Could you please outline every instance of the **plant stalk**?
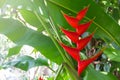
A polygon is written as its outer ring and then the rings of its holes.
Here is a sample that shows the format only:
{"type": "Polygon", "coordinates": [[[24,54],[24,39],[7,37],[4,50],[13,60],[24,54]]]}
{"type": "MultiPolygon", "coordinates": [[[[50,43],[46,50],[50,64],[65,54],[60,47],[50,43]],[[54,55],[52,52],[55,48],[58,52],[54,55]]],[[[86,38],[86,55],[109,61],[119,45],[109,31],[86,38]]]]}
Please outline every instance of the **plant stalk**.
{"type": "MultiPolygon", "coordinates": [[[[73,71],[76,72],[76,70],[75,70],[73,65],[71,63],[67,58],[65,54],[63,54],[59,46],[58,45],[57,41],[56,41],[49,30],[44,23],[40,14],[39,16],[37,12],[34,12],[40,22],[44,28],[48,33],[53,42],[57,48],[65,62],[66,64],[67,62],[67,67],[68,65],[70,69],[71,67],[72,71],[71,73],[73,73],[73,71]]],[[[73,75],[75,79],[76,80],[77,80],[75,75],[76,75],[78,74],[73,74],[73,75]]]]}

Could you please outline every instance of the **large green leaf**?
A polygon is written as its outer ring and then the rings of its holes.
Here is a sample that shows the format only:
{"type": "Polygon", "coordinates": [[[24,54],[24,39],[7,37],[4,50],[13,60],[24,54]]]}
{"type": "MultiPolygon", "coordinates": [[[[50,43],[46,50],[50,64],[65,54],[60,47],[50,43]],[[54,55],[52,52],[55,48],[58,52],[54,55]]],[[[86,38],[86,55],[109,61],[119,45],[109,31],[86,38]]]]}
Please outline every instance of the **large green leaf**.
{"type": "Polygon", "coordinates": [[[35,27],[38,29],[40,30],[38,31],[42,31],[43,29],[44,28],[40,26],[42,26],[38,19],[34,13],[34,12],[29,10],[25,10],[21,9],[23,10],[19,10],[22,16],[26,22],[35,27]]]}
{"type": "Polygon", "coordinates": [[[44,2],[44,0],[34,0],[33,3],[35,7],[35,9],[36,13],[38,9],[38,13],[42,14],[43,15],[45,16],[43,17],[48,17],[48,12],[45,7],[44,2]]]}
{"type": "Polygon", "coordinates": [[[70,28],[65,20],[61,14],[61,11],[65,11],[64,12],[69,14],[73,14],[73,16],[82,9],[86,6],[90,5],[89,10],[83,22],[85,22],[87,19],[87,21],[95,17],[95,19],[93,23],[89,29],[90,32],[91,30],[91,32],[95,30],[97,26],[97,28],[98,28],[95,34],[96,36],[100,36],[97,38],[101,38],[108,42],[108,41],[112,42],[113,41],[118,45],[120,46],[120,34],[119,36],[120,31],[120,27],[115,20],[112,19],[109,15],[105,13],[103,9],[101,7],[91,0],[73,0],[75,1],[69,0],[46,0],[47,4],[48,2],[47,7],[48,9],[50,14],[55,22],[55,23],[61,25],[66,27],[64,28],[70,28]]]}
{"type": "Polygon", "coordinates": [[[4,68],[10,67],[14,67],[19,68],[26,71],[33,67],[40,66],[49,66],[48,61],[46,59],[40,58],[35,59],[32,57],[25,55],[23,56],[17,57],[17,58],[4,64],[3,67],[4,68]]]}
{"type": "Polygon", "coordinates": [[[20,46],[24,45],[28,45],[33,47],[40,51],[43,55],[52,61],[56,62],[58,64],[62,63],[63,60],[57,49],[51,39],[48,37],[39,32],[35,31],[24,26],[23,24],[16,20],[9,18],[11,19],[0,18],[0,33],[5,35],[11,40],[15,43],[20,46]]]}

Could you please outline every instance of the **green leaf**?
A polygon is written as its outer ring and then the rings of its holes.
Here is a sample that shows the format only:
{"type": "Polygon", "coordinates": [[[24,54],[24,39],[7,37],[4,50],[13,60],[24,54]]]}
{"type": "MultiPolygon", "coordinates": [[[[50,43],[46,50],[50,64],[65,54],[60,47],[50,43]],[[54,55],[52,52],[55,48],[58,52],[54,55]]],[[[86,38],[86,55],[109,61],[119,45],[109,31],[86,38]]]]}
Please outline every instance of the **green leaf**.
{"type": "Polygon", "coordinates": [[[14,67],[19,68],[26,71],[30,69],[31,68],[38,66],[49,66],[47,60],[46,59],[38,58],[35,60],[33,57],[25,55],[23,56],[17,57],[17,58],[11,61],[9,61],[5,64],[2,66],[5,68],[10,67],[14,67]]]}
{"type": "Polygon", "coordinates": [[[93,18],[95,17],[95,19],[93,23],[89,29],[90,32],[94,31],[97,27],[98,28],[96,32],[95,33],[96,36],[100,36],[97,38],[101,38],[100,37],[105,40],[105,41],[109,43],[110,42],[114,41],[116,44],[120,46],[120,34],[119,36],[120,31],[120,27],[115,20],[112,19],[109,15],[105,13],[103,9],[101,7],[91,0],[74,0],[76,1],[68,0],[46,0],[47,4],[47,7],[49,11],[49,15],[53,17],[52,18],[55,22],[55,23],[63,26],[64,27],[68,29],[68,28],[71,29],[71,27],[66,24],[68,22],[65,22],[65,20],[61,14],[61,10],[62,11],[68,14],[72,14],[73,16],[82,9],[86,6],[90,5],[88,12],[86,16],[83,21],[84,22],[88,21],[93,18]]]}
{"type": "Polygon", "coordinates": [[[39,51],[46,57],[52,61],[58,64],[60,64],[64,61],[63,60],[61,56],[56,47],[52,41],[48,36],[46,36],[39,32],[33,30],[26,27],[21,23],[18,21],[13,19],[1,18],[0,19],[0,33],[5,35],[11,40],[19,46],[28,45],[33,47],[39,51]]]}
{"type": "Polygon", "coordinates": [[[44,65],[49,66],[48,61],[49,60],[43,59],[41,56],[39,59],[38,57],[35,61],[35,65],[38,66],[44,65]]]}
{"type": "Polygon", "coordinates": [[[42,26],[37,17],[36,16],[33,11],[21,9],[22,10],[19,10],[22,16],[26,22],[35,27],[39,29],[39,31],[42,31],[43,29],[44,28],[40,26],[42,26]]]}
{"type": "Polygon", "coordinates": [[[107,48],[104,52],[110,60],[120,62],[120,50],[115,49],[111,48],[107,48]]]}
{"type": "Polygon", "coordinates": [[[117,78],[110,73],[105,73],[107,72],[103,73],[102,73],[98,71],[94,70],[94,68],[93,68],[90,66],[89,66],[86,71],[87,74],[86,75],[83,80],[93,80],[93,78],[96,80],[117,80],[117,78]]]}
{"type": "Polygon", "coordinates": [[[14,66],[21,69],[26,71],[31,68],[35,66],[34,58],[33,58],[29,56],[23,56],[19,57],[15,60],[12,62],[16,61],[14,62],[18,61],[17,62],[14,66]]]}
{"type": "Polygon", "coordinates": [[[48,12],[44,4],[44,0],[34,0],[33,3],[35,7],[36,11],[35,9],[36,13],[38,10],[38,14],[39,13],[42,15],[44,15],[44,17],[48,17],[48,12]]]}
{"type": "Polygon", "coordinates": [[[14,55],[18,54],[21,48],[21,46],[16,46],[14,47],[9,49],[9,51],[7,57],[10,57],[14,55]]]}

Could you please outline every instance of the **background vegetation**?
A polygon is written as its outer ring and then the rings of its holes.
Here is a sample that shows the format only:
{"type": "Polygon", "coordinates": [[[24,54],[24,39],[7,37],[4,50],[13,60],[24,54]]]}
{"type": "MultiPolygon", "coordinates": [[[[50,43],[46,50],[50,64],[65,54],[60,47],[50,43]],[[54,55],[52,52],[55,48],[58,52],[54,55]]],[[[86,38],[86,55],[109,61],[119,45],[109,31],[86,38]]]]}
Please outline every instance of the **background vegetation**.
{"type": "MultiPolygon", "coordinates": [[[[59,39],[68,44],[72,43],[65,37],[61,31],[60,32],[59,25],[60,25],[67,29],[72,30],[73,30],[65,20],[61,12],[61,11],[72,16],[75,16],[78,11],[89,5],[90,5],[88,12],[84,19],[83,18],[82,23],[86,22],[95,17],[95,19],[93,23],[89,29],[83,36],[87,36],[89,34],[94,30],[97,28],[97,30],[95,33],[94,37],[88,46],[82,51],[83,55],[82,57],[85,58],[94,55],[91,48],[93,48],[94,52],[98,51],[100,47],[107,44],[108,45],[106,50],[105,50],[103,55],[96,61],[92,64],[82,73],[81,78],[84,80],[93,80],[93,76],[96,80],[120,80],[120,25],[119,27],[120,20],[120,0],[73,0],[75,1],[69,0],[17,0],[1,0],[0,3],[0,34],[4,35],[8,38],[7,42],[11,41],[15,44],[12,44],[9,48],[5,46],[5,47],[8,51],[5,55],[4,53],[6,52],[1,52],[0,55],[1,55],[0,59],[1,59],[0,65],[1,69],[5,69],[11,67],[15,67],[25,71],[30,71],[28,70],[34,67],[45,66],[52,70],[52,74],[46,77],[43,75],[46,80],[51,80],[55,79],[60,80],[72,80],[74,79],[70,74],[68,70],[66,70],[62,64],[64,61],[62,55],[61,57],[61,53],[65,53],[63,49],[57,43],[56,39],[59,39]],[[25,55],[20,52],[22,47],[25,45],[27,45],[32,47],[33,49],[31,53],[33,54],[25,55]],[[86,53],[90,52],[91,54],[89,55],[86,53]],[[56,65],[56,68],[53,67],[56,65]],[[34,56],[31,55],[34,54],[34,56]]],[[[38,75],[36,74],[35,79],[37,79],[38,75]]],[[[1,49],[4,47],[2,43],[1,48],[1,49]]],[[[73,60],[74,65],[76,65],[75,61],[73,60]]],[[[7,44],[3,44],[8,46],[8,42],[7,44]]]]}

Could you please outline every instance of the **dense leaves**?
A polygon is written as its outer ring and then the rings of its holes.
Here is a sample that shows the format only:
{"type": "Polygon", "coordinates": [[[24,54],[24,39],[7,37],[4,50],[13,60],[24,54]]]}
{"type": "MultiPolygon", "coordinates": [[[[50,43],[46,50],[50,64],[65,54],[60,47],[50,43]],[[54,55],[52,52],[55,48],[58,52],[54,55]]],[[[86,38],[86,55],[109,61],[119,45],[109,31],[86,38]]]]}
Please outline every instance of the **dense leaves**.
{"type": "MultiPolygon", "coordinates": [[[[67,22],[64,18],[65,16],[62,15],[62,11],[63,12],[70,15],[75,22],[79,21],[74,19],[74,18],[78,11],[89,5],[89,9],[88,12],[85,17],[81,22],[82,23],[88,22],[86,24],[82,24],[81,26],[88,25],[89,27],[92,21],[93,23],[90,28],[86,31],[91,33],[91,32],[95,30],[97,27],[94,38],[100,39],[104,41],[106,44],[113,43],[116,45],[114,46],[111,44],[110,49],[105,49],[105,53],[110,61],[117,61],[119,65],[120,60],[119,57],[120,37],[119,33],[120,31],[120,27],[116,22],[119,18],[119,7],[115,7],[111,6],[111,3],[116,3],[116,0],[109,0],[106,6],[103,2],[99,4],[104,6],[104,9],[100,7],[97,3],[101,2],[104,0],[74,0],[76,1],[68,0],[27,0],[23,1],[19,0],[1,0],[0,5],[0,7],[4,8],[6,4],[9,4],[11,9],[9,11],[16,10],[17,13],[18,11],[17,18],[19,13],[24,20],[23,21],[15,19],[9,18],[4,18],[0,17],[0,33],[6,35],[9,39],[15,43],[16,43],[16,47],[10,49],[9,52],[8,57],[9,57],[18,53],[20,49],[23,45],[27,45],[31,46],[35,48],[39,51],[47,58],[51,61],[56,62],[54,63],[60,64],[64,62],[62,57],[61,57],[60,53],[63,53],[63,51],[60,52],[61,49],[57,48],[60,46],[56,46],[54,41],[50,39],[50,34],[48,37],[48,33],[43,26],[39,20],[39,18],[35,13],[35,12],[40,16],[43,18],[43,22],[50,31],[53,37],[58,38],[59,34],[61,34],[58,25],[60,25],[66,29],[69,30],[75,30],[70,27],[70,25],[68,25],[72,23],[68,23],[67,22]],[[28,28],[30,26],[25,26],[25,24],[29,24],[37,28],[37,30],[36,31],[32,29],[28,28]],[[50,19],[53,21],[52,26],[47,24],[50,19]],[[44,29],[47,34],[47,36],[41,33],[44,29]],[[55,25],[56,31],[53,29],[53,24],[55,25]],[[114,20],[110,15],[109,17],[108,13],[114,17],[114,20]],[[94,21],[90,19],[94,18],[95,18],[94,21]],[[22,8],[19,11],[18,8],[22,8]],[[55,33],[57,32],[58,34],[55,33]],[[116,48],[117,45],[117,50],[116,48]]],[[[84,80],[93,80],[93,77],[99,80],[101,80],[101,76],[105,80],[116,80],[116,78],[107,72],[107,75],[97,71],[92,68],[88,68],[86,71],[86,75],[84,76],[84,80]]],[[[22,59],[25,60],[20,62],[22,63],[16,64],[17,63],[12,63],[12,65],[16,65],[16,67],[26,70],[34,66],[29,63],[29,59],[30,61],[34,63],[34,59],[25,57],[28,60],[22,59]],[[23,65],[25,66],[20,66],[23,65]]],[[[40,58],[36,60],[37,62],[35,66],[39,65],[46,65],[46,63],[44,64],[44,60],[42,64],[41,62],[42,62],[41,58],[40,58]]],[[[81,33],[78,28],[77,32],[83,34],[81,33]]],[[[116,67],[112,67],[114,71],[114,69],[116,67]]],[[[107,1],[103,1],[105,2],[107,2],[107,1]]],[[[79,18],[79,16],[76,17],[79,18]]]]}
{"type": "MultiPolygon", "coordinates": [[[[7,19],[1,18],[0,21],[0,27],[1,25],[0,29],[0,33],[1,33],[7,36],[7,37],[18,45],[20,46],[24,45],[28,45],[33,47],[37,49],[39,51],[45,56],[49,59],[59,64],[63,61],[61,60],[63,60],[54,44],[49,37],[46,36],[41,33],[38,32],[24,26],[23,24],[16,20],[12,19],[7,19]],[[53,56],[55,57],[57,58],[53,58],[53,56]]],[[[9,55],[10,57],[11,52],[11,50],[9,55]]],[[[19,49],[19,48],[20,47],[16,48],[19,49]]]]}
{"type": "MultiPolygon", "coordinates": [[[[75,14],[81,9],[85,6],[88,6],[90,3],[90,7],[89,9],[86,18],[85,16],[85,21],[88,20],[92,19],[92,18],[96,17],[90,29],[88,30],[91,31],[95,30],[96,26],[98,28],[96,32],[96,35],[102,38],[106,41],[113,41],[117,44],[120,45],[120,40],[119,42],[120,38],[119,32],[120,28],[119,25],[109,16],[105,13],[103,9],[98,6],[97,5],[97,4],[90,0],[85,1],[83,0],[77,0],[73,2],[72,1],[64,0],[65,1],[56,0],[58,1],[54,0],[50,0],[46,1],[48,2],[48,8],[51,16],[54,17],[54,22],[55,20],[58,25],[58,23],[62,25],[69,26],[64,24],[66,23],[63,22],[65,22],[63,18],[61,17],[63,16],[58,16],[54,14],[58,14],[61,15],[61,11],[60,13],[61,10],[71,13],[75,13],[75,14]],[[74,3],[76,5],[71,5],[74,3]],[[110,24],[105,24],[107,23],[112,23],[110,24]],[[55,9],[56,7],[57,9],[57,10],[55,9]],[[55,13],[52,13],[53,12],[55,13]]],[[[69,28],[68,26],[67,28],[69,28]]]]}

